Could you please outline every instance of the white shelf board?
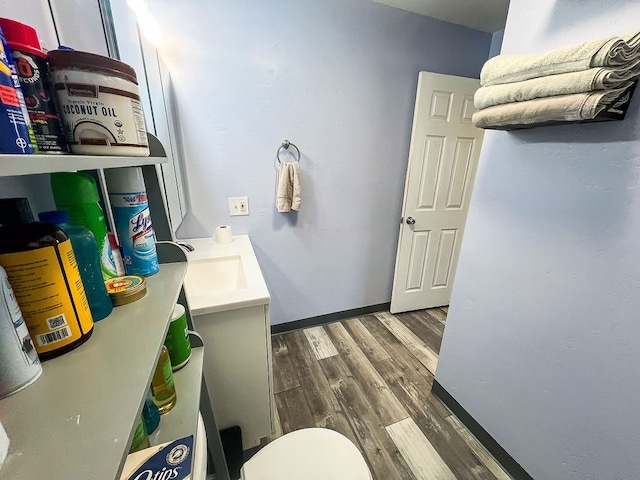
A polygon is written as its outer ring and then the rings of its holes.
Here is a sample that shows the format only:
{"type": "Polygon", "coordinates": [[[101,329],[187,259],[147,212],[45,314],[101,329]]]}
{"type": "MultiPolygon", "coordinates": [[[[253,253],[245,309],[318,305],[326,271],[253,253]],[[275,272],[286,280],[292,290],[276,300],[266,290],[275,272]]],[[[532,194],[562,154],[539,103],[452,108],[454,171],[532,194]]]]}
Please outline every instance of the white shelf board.
{"type": "Polygon", "coordinates": [[[36,154],[30,155],[14,155],[0,154],[0,177],[8,176],[26,175],[59,172],[66,172],[124,167],[150,165],[169,162],[167,157],[129,157],[74,155],[73,154],[63,155],[36,154]]]}
{"type": "Polygon", "coordinates": [[[186,366],[174,373],[174,379],[177,397],[176,404],[172,410],[161,416],[161,420],[158,428],[149,437],[152,446],[171,441],[191,435],[195,435],[197,428],[202,378],[202,372],[204,356],[204,347],[197,347],[192,349],[192,356],[186,366]]]}
{"type": "Polygon", "coordinates": [[[186,263],[161,264],[159,273],[147,279],[147,295],[137,302],[114,308],[113,313],[95,325],[92,337],[84,344],[70,352],[45,362],[43,375],[26,389],[0,401],[0,413],[3,424],[11,440],[9,455],[0,472],[0,477],[15,479],[104,479],[113,480],[119,478],[130,444],[133,430],[139,416],[168,327],[170,316],[179,294],[187,267],[186,263]]]}

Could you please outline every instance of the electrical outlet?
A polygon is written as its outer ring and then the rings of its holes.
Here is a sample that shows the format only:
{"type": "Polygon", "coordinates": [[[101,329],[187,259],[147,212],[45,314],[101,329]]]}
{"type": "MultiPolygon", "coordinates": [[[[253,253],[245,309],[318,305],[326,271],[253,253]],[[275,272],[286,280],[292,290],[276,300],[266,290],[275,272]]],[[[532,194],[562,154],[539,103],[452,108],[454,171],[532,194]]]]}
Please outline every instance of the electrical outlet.
{"type": "Polygon", "coordinates": [[[229,207],[230,215],[233,216],[245,215],[249,215],[248,197],[229,197],[229,207]]]}

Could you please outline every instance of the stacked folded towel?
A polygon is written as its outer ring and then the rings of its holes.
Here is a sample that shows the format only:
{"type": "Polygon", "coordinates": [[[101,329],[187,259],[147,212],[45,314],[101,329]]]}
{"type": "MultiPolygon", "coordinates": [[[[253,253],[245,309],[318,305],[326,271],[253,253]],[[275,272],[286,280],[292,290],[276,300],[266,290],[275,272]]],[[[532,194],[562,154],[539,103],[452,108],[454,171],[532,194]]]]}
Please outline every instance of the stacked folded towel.
{"type": "Polygon", "coordinates": [[[640,73],[640,31],[623,37],[612,37],[559,48],[545,53],[518,55],[500,55],[489,60],[484,66],[481,73],[481,87],[475,94],[474,103],[477,110],[473,116],[473,123],[480,128],[494,128],[531,125],[554,122],[591,120],[604,110],[621,104],[621,96],[629,90],[640,73]]]}

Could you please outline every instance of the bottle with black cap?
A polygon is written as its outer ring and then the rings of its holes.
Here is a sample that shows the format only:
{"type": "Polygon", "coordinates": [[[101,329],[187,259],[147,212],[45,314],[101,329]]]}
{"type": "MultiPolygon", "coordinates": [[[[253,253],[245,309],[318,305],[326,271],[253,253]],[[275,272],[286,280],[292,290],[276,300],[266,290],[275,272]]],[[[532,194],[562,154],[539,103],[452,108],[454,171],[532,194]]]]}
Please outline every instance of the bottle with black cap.
{"type": "Polygon", "coordinates": [[[59,227],[47,223],[35,222],[27,198],[22,198],[0,199],[0,264],[6,271],[37,351],[41,359],[53,358],[75,348],[88,340],[93,331],[93,320],[69,237],[59,227]]]}

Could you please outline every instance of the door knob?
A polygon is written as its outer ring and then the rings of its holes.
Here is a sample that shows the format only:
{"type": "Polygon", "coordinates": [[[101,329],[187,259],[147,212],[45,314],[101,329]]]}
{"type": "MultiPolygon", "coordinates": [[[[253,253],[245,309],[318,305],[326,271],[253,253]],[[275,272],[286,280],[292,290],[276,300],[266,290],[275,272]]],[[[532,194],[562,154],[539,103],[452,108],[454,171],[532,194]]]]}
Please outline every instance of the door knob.
{"type": "Polygon", "coordinates": [[[411,217],[407,217],[406,222],[409,225],[414,225],[416,223],[415,219],[411,217]]]}

